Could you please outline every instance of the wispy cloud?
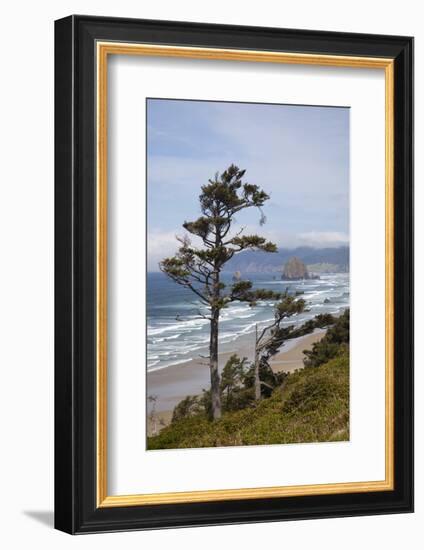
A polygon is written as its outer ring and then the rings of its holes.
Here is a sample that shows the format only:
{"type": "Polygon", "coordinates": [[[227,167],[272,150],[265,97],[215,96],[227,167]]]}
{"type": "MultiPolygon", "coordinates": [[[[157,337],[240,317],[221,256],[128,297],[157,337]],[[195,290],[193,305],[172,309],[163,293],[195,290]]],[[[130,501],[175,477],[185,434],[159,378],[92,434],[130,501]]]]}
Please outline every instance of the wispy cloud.
{"type": "Polygon", "coordinates": [[[184,101],[148,100],[148,207],[149,263],[157,263],[156,250],[175,251],[175,234],[179,232],[184,221],[194,219],[199,215],[198,195],[201,187],[217,170],[221,171],[233,162],[246,169],[246,179],[264,188],[271,195],[264,208],[268,223],[261,229],[258,225],[258,213],[252,210],[239,215],[238,223],[271,238],[281,246],[335,246],[348,242],[349,222],[349,109],[303,107],[184,101]]]}
{"type": "MultiPolygon", "coordinates": [[[[334,248],[349,244],[349,237],[347,234],[335,232],[315,232],[296,234],[279,234],[274,231],[269,231],[262,229],[260,234],[277,245],[278,248],[292,249],[306,246],[314,248],[334,248]]],[[[181,237],[185,234],[184,230],[172,232],[172,231],[160,233],[154,232],[149,235],[148,244],[148,271],[159,271],[159,262],[165,258],[175,254],[180,244],[176,237],[181,237]]],[[[253,227],[247,226],[244,232],[246,234],[253,233],[253,227]]],[[[193,241],[193,245],[199,245],[199,242],[193,241]]]]}
{"type": "Polygon", "coordinates": [[[299,241],[299,246],[306,245],[304,246],[321,247],[332,247],[345,245],[349,243],[349,237],[347,234],[340,232],[311,232],[307,233],[302,233],[298,235],[299,241]]]}

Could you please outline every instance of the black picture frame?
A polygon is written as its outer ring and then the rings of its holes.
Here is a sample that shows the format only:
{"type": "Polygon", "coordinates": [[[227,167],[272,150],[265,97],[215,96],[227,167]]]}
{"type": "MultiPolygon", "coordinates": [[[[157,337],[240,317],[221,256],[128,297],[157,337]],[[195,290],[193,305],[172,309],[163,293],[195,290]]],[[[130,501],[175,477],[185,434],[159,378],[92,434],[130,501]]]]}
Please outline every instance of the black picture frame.
{"type": "Polygon", "coordinates": [[[409,512],[413,511],[413,39],[408,37],[235,26],[83,16],[74,15],[55,22],[55,451],[55,528],[73,534],[126,530],[241,523],[409,512]],[[395,317],[394,340],[394,491],[385,491],[224,501],[99,508],[96,503],[96,188],[96,160],[95,45],[97,40],[308,53],[341,56],[386,57],[394,60],[395,73],[394,90],[394,305],[395,317]]]}

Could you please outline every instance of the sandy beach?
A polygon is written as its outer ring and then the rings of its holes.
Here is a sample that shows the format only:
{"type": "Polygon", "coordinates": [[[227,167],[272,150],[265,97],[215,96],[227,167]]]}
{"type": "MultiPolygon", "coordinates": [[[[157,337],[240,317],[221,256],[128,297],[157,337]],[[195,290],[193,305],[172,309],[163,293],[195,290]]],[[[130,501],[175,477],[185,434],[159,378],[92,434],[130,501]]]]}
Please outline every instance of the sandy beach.
{"type": "Polygon", "coordinates": [[[279,371],[291,372],[304,367],[303,360],[305,357],[303,351],[312,349],[312,344],[322,339],[326,331],[321,330],[297,339],[295,344],[291,349],[283,350],[275,356],[270,362],[272,368],[274,372],[281,372],[279,371]]]}
{"type": "MultiPolygon", "coordinates": [[[[209,371],[207,359],[199,358],[181,364],[169,366],[165,368],[149,372],[147,373],[148,395],[157,395],[156,410],[162,427],[170,422],[173,408],[188,395],[197,395],[209,387],[209,371]]],[[[310,334],[288,342],[270,363],[275,372],[281,371],[292,372],[297,369],[303,368],[304,350],[311,349],[313,343],[320,340],[326,334],[323,329],[310,334]]],[[[239,340],[237,354],[252,359],[252,350],[249,349],[248,340],[244,341],[239,340]]],[[[221,371],[232,352],[226,352],[219,355],[219,366],[221,371]]],[[[147,431],[151,432],[150,424],[147,431]]]]}

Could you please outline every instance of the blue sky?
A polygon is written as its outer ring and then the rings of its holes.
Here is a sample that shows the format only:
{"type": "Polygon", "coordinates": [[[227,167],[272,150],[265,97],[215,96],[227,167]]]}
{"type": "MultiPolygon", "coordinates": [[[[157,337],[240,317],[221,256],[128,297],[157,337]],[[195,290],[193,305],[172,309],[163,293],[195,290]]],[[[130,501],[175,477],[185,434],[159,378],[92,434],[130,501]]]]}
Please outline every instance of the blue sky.
{"type": "Polygon", "coordinates": [[[246,170],[245,180],[261,186],[271,197],[264,207],[267,223],[264,227],[259,227],[259,213],[254,210],[241,213],[236,221],[238,228],[245,227],[245,232],[256,232],[273,240],[279,246],[289,248],[306,245],[317,247],[342,245],[349,242],[349,108],[325,107],[147,99],[148,269],[155,270],[160,259],[175,252],[177,245],[174,235],[183,235],[182,221],[196,219],[200,214],[198,202],[200,187],[218,171],[222,172],[232,163],[246,170]]]}

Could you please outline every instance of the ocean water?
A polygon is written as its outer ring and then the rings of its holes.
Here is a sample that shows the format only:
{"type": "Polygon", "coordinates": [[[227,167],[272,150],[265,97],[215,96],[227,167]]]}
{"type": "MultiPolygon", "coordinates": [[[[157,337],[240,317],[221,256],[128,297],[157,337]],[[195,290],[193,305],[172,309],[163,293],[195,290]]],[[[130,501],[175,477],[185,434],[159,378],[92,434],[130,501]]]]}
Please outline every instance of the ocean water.
{"type": "MultiPolygon", "coordinates": [[[[199,317],[200,302],[195,294],[175,283],[162,273],[147,274],[147,360],[148,370],[154,370],[185,362],[201,355],[208,355],[209,335],[209,321],[199,317]]],[[[320,279],[303,281],[281,281],[277,275],[262,273],[245,276],[253,283],[254,287],[282,291],[288,288],[290,292],[302,291],[302,298],[306,300],[309,311],[292,317],[283,322],[283,325],[300,324],[320,313],[338,314],[349,306],[349,274],[339,273],[322,275],[320,279]]],[[[255,325],[264,326],[273,319],[273,301],[262,301],[252,308],[246,303],[234,302],[221,311],[219,342],[221,351],[237,351],[237,340],[244,338],[255,331],[255,325]]],[[[231,274],[223,274],[223,281],[231,285],[231,274]]]]}

